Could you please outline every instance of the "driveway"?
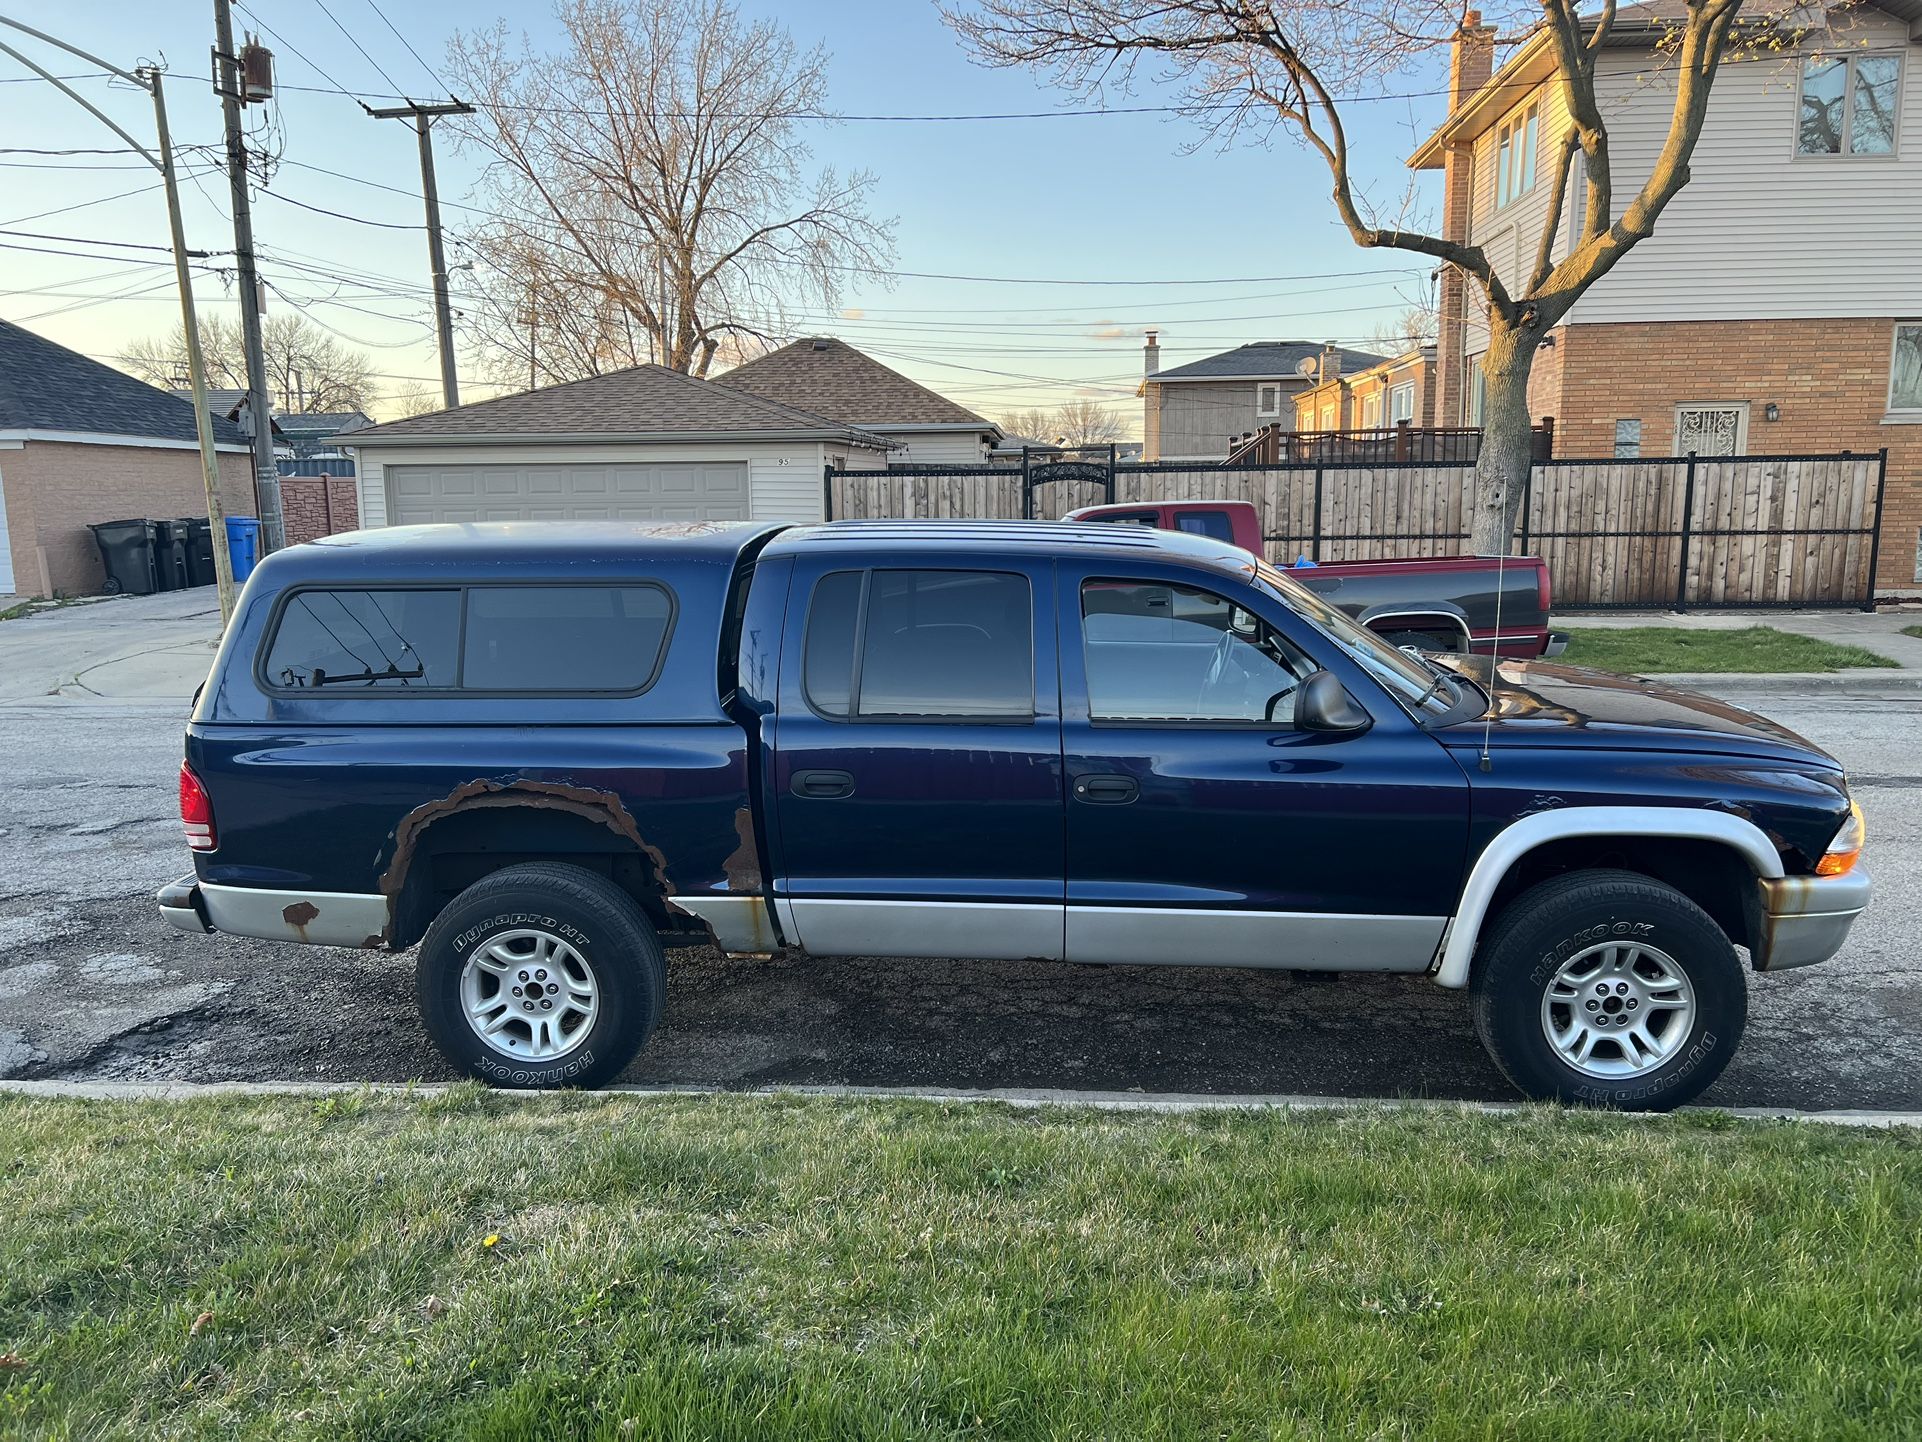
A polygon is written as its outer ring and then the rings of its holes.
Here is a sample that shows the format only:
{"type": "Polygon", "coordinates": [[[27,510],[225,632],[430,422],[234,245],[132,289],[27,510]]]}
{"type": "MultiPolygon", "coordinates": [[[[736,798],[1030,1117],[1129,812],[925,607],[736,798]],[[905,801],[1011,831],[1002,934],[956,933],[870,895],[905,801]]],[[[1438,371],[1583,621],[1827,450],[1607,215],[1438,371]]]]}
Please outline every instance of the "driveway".
{"type": "MultiPolygon", "coordinates": [[[[211,655],[208,622],[185,608],[211,592],[129,600],[0,624],[0,722],[9,741],[11,792],[0,834],[0,1075],[166,1080],[398,1080],[448,1077],[417,1023],[409,958],[177,934],[157,919],[151,890],[190,868],[175,814],[174,783],[187,697],[211,655]]],[[[1077,1087],[1161,1091],[1499,1098],[1509,1093],[1474,1041],[1464,997],[1421,980],[1361,977],[1330,981],[1190,967],[1117,968],[892,959],[733,961],[698,951],[671,954],[667,1020],[627,1079],[635,1082],[1077,1087]]],[[[1736,1060],[1705,1100],[1726,1105],[1913,1108],[1922,1103],[1922,926],[1900,880],[1922,874],[1922,698],[1819,696],[1780,699],[1763,707],[1847,762],[1870,823],[1869,861],[1885,885],[1842,959],[1821,968],[1752,980],[1750,1029],[1736,1060]]]]}

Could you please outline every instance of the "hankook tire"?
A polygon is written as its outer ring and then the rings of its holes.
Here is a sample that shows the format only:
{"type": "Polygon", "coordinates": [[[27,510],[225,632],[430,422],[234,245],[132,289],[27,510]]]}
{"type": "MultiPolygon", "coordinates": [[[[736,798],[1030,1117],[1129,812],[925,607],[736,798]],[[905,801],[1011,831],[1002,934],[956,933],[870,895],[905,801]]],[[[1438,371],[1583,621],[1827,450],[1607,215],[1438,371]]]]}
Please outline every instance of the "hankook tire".
{"type": "Polygon", "coordinates": [[[1718,1077],[1739,1044],[1747,1013],[1744,971],[1729,939],[1701,908],[1675,889],[1637,873],[1590,869],[1538,883],[1512,901],[1483,935],[1471,976],[1472,1011],[1479,1036],[1496,1063],[1514,1085],[1531,1098],[1630,1110],[1665,1111],[1694,1099],[1718,1077]]]}
{"type": "Polygon", "coordinates": [[[417,990],[423,1020],[438,1049],[455,1067],[492,1085],[511,1088],[592,1087],[613,1081],[640,1050],[660,1017],[665,991],[665,958],[657,936],[638,904],[609,880],[583,868],[554,862],[514,866],[485,877],[461,893],[436,917],[418,949],[417,990]]]}

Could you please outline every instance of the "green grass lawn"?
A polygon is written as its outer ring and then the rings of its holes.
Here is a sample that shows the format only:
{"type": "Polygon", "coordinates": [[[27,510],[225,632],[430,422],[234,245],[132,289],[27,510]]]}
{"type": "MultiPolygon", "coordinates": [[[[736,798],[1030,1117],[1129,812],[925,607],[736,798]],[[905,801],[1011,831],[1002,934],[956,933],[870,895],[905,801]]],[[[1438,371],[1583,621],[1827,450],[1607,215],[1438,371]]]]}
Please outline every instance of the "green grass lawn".
{"type": "Polygon", "coordinates": [[[1900,634],[1910,637],[1922,639],[1922,625],[1909,625],[1900,628],[1900,634]]]}
{"type": "Polygon", "coordinates": [[[1570,643],[1561,660],[1569,664],[1633,674],[1669,672],[1738,673],[1828,672],[1856,667],[1896,667],[1899,663],[1862,647],[1838,644],[1762,626],[1753,626],[1732,630],[1704,630],[1654,626],[1622,628],[1570,628],[1570,643]]]}
{"type": "Polygon", "coordinates": [[[463,1089],[447,1094],[100,1103],[0,1097],[0,1435],[33,1437],[464,1438],[991,1438],[1888,1436],[1915,1430],[1922,1415],[1922,1135],[1686,1116],[1658,1121],[1549,1111],[1127,1114],[845,1099],[593,1096],[517,1099],[463,1089]]]}

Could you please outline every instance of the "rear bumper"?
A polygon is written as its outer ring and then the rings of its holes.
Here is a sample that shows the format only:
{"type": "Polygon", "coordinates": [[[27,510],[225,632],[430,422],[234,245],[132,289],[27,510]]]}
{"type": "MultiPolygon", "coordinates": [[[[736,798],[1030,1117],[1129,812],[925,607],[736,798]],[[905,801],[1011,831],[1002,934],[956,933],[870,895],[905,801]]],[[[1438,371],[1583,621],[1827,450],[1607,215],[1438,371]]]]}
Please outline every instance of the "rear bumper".
{"type": "Polygon", "coordinates": [[[1562,655],[1568,646],[1570,638],[1566,632],[1549,631],[1542,653],[1543,658],[1552,658],[1562,655]]]}
{"type": "Polygon", "coordinates": [[[162,887],[155,896],[163,919],[175,928],[186,932],[205,934],[212,930],[203,907],[197,877],[191,873],[162,887]]]}
{"type": "Polygon", "coordinates": [[[1779,971],[1827,961],[1841,949],[1855,920],[1868,905],[1873,883],[1861,864],[1839,878],[1800,876],[1761,880],[1761,935],[1754,951],[1754,966],[1759,971],[1779,971]]]}
{"type": "Polygon", "coordinates": [[[155,897],[163,918],[177,929],[197,933],[217,932],[258,938],[365,949],[384,947],[389,903],[383,895],[274,890],[203,883],[191,874],[162,887],[155,897]]]}

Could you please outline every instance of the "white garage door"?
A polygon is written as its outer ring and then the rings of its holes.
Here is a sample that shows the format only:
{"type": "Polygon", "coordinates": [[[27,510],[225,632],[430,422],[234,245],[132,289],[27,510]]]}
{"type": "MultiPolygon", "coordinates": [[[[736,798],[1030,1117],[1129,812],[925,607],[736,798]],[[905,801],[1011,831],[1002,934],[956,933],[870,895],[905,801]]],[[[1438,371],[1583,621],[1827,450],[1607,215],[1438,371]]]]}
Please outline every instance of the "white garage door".
{"type": "Polygon", "coordinates": [[[743,461],[665,464],[466,466],[397,465],[384,468],[391,524],[509,520],[733,520],[749,518],[748,467],[743,461]]]}

